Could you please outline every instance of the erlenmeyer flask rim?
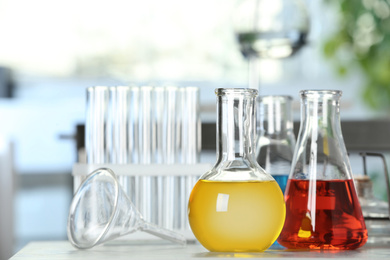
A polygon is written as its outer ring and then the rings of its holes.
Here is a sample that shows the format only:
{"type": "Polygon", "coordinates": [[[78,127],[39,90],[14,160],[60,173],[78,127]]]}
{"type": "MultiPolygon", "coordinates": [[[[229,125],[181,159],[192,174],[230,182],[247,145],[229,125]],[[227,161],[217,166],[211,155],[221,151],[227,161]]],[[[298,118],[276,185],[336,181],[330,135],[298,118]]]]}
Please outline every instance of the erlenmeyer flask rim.
{"type": "Polygon", "coordinates": [[[258,92],[256,89],[246,88],[217,88],[216,90],[215,88],[215,93],[217,96],[230,95],[246,95],[254,97],[257,96],[258,92]]]}
{"type": "Polygon", "coordinates": [[[117,179],[114,173],[111,169],[107,168],[99,168],[94,171],[82,182],[74,196],[74,198],[71,204],[69,213],[67,230],[70,243],[76,247],[82,249],[86,249],[91,248],[98,244],[101,240],[107,233],[111,226],[117,210],[119,197],[119,184],[117,179]],[[105,226],[104,229],[94,242],[86,246],[82,246],[78,245],[73,238],[73,231],[72,227],[74,226],[74,218],[73,218],[76,207],[81,197],[81,192],[84,187],[95,177],[104,172],[108,172],[113,179],[115,184],[114,188],[115,190],[115,197],[113,210],[108,222],[105,226]]]}
{"type": "Polygon", "coordinates": [[[318,98],[322,97],[335,98],[337,99],[341,97],[342,95],[342,91],[340,90],[330,90],[324,89],[314,90],[310,89],[308,90],[302,90],[300,91],[300,95],[302,99],[309,98],[318,98]]]}
{"type": "Polygon", "coordinates": [[[293,99],[293,97],[288,95],[262,95],[257,97],[259,98],[257,99],[262,100],[266,100],[270,99],[275,100],[281,100],[292,101],[293,99]]]}

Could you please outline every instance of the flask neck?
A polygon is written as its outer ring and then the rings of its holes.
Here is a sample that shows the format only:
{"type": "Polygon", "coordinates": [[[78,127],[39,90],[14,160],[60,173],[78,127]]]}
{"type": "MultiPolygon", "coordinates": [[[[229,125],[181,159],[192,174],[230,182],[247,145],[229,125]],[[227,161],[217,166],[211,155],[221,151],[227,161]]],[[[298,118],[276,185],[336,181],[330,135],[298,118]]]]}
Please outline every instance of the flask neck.
{"type": "Polygon", "coordinates": [[[308,90],[306,91],[301,91],[301,115],[302,119],[296,146],[294,153],[290,176],[293,178],[304,179],[315,179],[328,180],[341,179],[343,180],[352,178],[351,169],[347,152],[343,139],[340,122],[340,107],[339,103],[341,95],[341,91],[331,90],[308,90]]]}
{"type": "Polygon", "coordinates": [[[328,92],[324,94],[302,93],[302,103],[301,101],[302,107],[301,112],[302,124],[308,126],[304,129],[310,129],[314,127],[321,129],[327,129],[339,132],[341,132],[340,123],[340,106],[339,104],[340,94],[328,92]]]}
{"type": "Polygon", "coordinates": [[[217,107],[218,118],[217,125],[217,141],[218,163],[225,161],[245,160],[254,161],[255,147],[255,123],[256,113],[255,109],[256,99],[255,101],[256,91],[251,89],[233,89],[235,90],[220,89],[217,93],[218,98],[217,107]]]}
{"type": "Polygon", "coordinates": [[[276,136],[280,136],[285,135],[293,131],[292,108],[291,104],[292,98],[289,96],[264,96],[259,98],[259,114],[260,130],[263,134],[267,136],[271,135],[276,136]]]}

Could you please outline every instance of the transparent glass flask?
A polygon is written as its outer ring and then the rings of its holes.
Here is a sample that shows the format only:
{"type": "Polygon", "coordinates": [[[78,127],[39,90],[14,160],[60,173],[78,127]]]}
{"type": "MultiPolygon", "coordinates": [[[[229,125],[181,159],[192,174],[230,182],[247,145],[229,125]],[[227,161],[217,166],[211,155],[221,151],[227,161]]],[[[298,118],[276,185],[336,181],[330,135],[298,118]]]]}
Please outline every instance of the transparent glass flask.
{"type": "Polygon", "coordinates": [[[282,190],[284,192],[289,174],[296,140],[293,130],[292,107],[292,96],[261,96],[259,99],[259,136],[257,144],[257,161],[262,168],[268,173],[271,174],[278,183],[282,190]]]}
{"type": "Polygon", "coordinates": [[[210,251],[223,252],[257,252],[266,250],[277,238],[283,225],[285,217],[285,208],[283,194],[275,180],[260,167],[255,159],[255,107],[257,90],[251,89],[216,89],[217,99],[217,162],[211,170],[202,175],[194,187],[191,193],[188,206],[188,215],[191,228],[195,236],[202,245],[210,251]]]}
{"type": "Polygon", "coordinates": [[[301,96],[301,123],[290,174],[285,193],[286,209],[286,221],[277,242],[288,248],[327,249],[355,249],[364,245],[367,240],[367,231],[354,184],[350,165],[340,126],[339,102],[342,92],[333,90],[305,90],[300,92],[301,96]]]}

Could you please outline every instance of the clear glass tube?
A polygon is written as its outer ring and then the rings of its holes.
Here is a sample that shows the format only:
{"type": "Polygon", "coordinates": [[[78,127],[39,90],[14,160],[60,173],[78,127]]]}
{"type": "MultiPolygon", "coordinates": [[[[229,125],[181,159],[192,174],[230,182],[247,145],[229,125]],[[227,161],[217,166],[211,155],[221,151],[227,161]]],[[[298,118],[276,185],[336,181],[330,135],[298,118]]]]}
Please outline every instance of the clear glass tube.
{"type": "MultiPolygon", "coordinates": [[[[154,159],[153,163],[160,164],[165,163],[166,159],[166,155],[164,149],[164,142],[166,142],[165,132],[164,129],[166,124],[165,119],[166,108],[165,89],[164,87],[155,87],[153,95],[153,122],[155,129],[155,148],[154,159]]],[[[163,189],[164,181],[162,176],[158,176],[156,177],[152,177],[152,182],[154,182],[150,196],[153,202],[152,207],[152,217],[151,221],[160,225],[163,224],[163,203],[164,193],[163,189]]]]}
{"type": "MultiPolygon", "coordinates": [[[[179,87],[171,86],[167,86],[165,89],[166,106],[164,122],[164,135],[165,143],[164,141],[165,163],[168,164],[173,164],[178,163],[177,158],[177,153],[179,145],[178,131],[178,127],[181,123],[179,116],[179,111],[180,111],[178,103],[180,99],[179,87]]],[[[175,190],[176,182],[177,177],[171,176],[165,176],[163,179],[163,205],[162,209],[163,221],[163,226],[170,229],[174,229],[175,215],[175,211],[178,210],[176,202],[180,196],[175,190]]]]}
{"type": "Polygon", "coordinates": [[[179,144],[178,131],[178,126],[180,123],[178,116],[180,110],[178,106],[179,98],[179,89],[173,86],[169,86],[165,88],[166,108],[164,122],[164,126],[165,134],[164,132],[165,141],[164,145],[165,159],[165,164],[170,164],[177,163],[177,153],[179,144]]]}
{"type": "Polygon", "coordinates": [[[175,205],[176,194],[175,191],[175,182],[176,178],[173,176],[166,176],[164,179],[164,188],[163,186],[164,197],[163,206],[164,204],[163,217],[163,225],[165,228],[172,229],[174,228],[174,224],[175,212],[174,213],[175,205]]]}
{"type": "Polygon", "coordinates": [[[88,87],[87,90],[86,118],[86,128],[85,132],[86,140],[86,147],[87,163],[107,163],[108,159],[106,146],[107,142],[107,134],[106,130],[107,122],[107,108],[109,100],[109,88],[104,86],[88,87]]]}
{"type": "MultiPolygon", "coordinates": [[[[201,146],[201,139],[200,135],[201,131],[201,125],[199,113],[200,109],[200,103],[199,99],[200,91],[198,87],[186,87],[181,89],[181,110],[181,153],[181,163],[188,164],[194,164],[199,162],[201,146]]],[[[183,196],[178,197],[177,203],[178,207],[176,212],[178,212],[176,228],[181,229],[188,227],[188,219],[186,213],[188,199],[192,189],[196,182],[194,182],[194,178],[189,178],[185,176],[180,176],[176,182],[178,186],[176,189],[183,196]]]]}
{"type": "Polygon", "coordinates": [[[154,158],[153,162],[158,164],[165,163],[164,143],[166,139],[164,135],[164,128],[166,123],[165,120],[166,103],[165,96],[165,89],[162,87],[155,87],[154,89],[152,106],[153,112],[153,122],[155,129],[155,149],[154,158]]]}
{"type": "MultiPolygon", "coordinates": [[[[112,110],[110,106],[110,91],[109,87],[102,86],[88,87],[87,90],[86,117],[85,136],[85,143],[87,163],[92,164],[102,164],[110,162],[110,153],[112,150],[112,110]]],[[[95,221],[98,216],[92,215],[90,220],[95,221]]],[[[96,198],[91,198],[91,200],[95,205],[96,198]]]]}
{"type": "Polygon", "coordinates": [[[131,137],[128,133],[130,124],[129,120],[130,118],[129,114],[130,110],[129,109],[131,100],[130,99],[130,87],[123,86],[119,86],[113,89],[116,93],[115,100],[115,105],[116,109],[115,113],[114,130],[114,141],[116,153],[115,160],[112,161],[112,163],[121,164],[126,164],[130,163],[130,155],[129,144],[131,143],[130,139],[131,137]]]}
{"type": "Polygon", "coordinates": [[[181,153],[182,159],[182,163],[189,164],[196,163],[199,161],[200,151],[200,129],[199,104],[199,88],[193,87],[186,87],[181,89],[181,102],[182,106],[181,109],[182,139],[182,149],[181,153]]]}
{"type": "Polygon", "coordinates": [[[153,98],[153,87],[145,86],[140,88],[140,102],[139,107],[140,107],[139,111],[140,117],[139,126],[140,156],[140,164],[148,164],[152,163],[154,159],[153,155],[155,151],[155,146],[154,130],[152,106],[153,98]]]}
{"type": "MultiPolygon", "coordinates": [[[[131,101],[131,88],[127,86],[110,87],[110,98],[112,118],[112,131],[113,145],[111,154],[112,156],[110,162],[112,164],[127,164],[131,163],[133,140],[134,142],[133,135],[129,134],[132,123],[131,110],[130,111],[131,101]]],[[[133,195],[137,192],[134,190],[133,181],[131,176],[118,176],[118,180],[124,191],[133,199],[134,199],[133,195]],[[133,192],[134,194],[129,194],[133,192]]]]}
{"type": "Polygon", "coordinates": [[[105,161],[107,163],[112,163],[117,160],[116,159],[116,147],[115,137],[116,133],[115,133],[117,125],[116,118],[117,111],[116,92],[116,88],[114,87],[108,87],[109,91],[109,99],[108,104],[106,110],[106,135],[105,139],[106,145],[105,150],[106,148],[106,155],[107,157],[105,161]]]}
{"type": "Polygon", "coordinates": [[[305,90],[300,92],[301,96],[301,124],[294,153],[291,170],[285,193],[286,207],[286,221],[277,242],[288,248],[333,249],[353,249],[363,246],[367,240],[367,232],[360,204],[356,193],[350,165],[340,126],[340,103],[341,91],[333,90],[305,90]]]}
{"type": "MultiPolygon", "coordinates": [[[[141,164],[149,164],[153,163],[154,159],[155,149],[155,136],[154,134],[155,128],[153,120],[153,112],[152,108],[153,96],[153,87],[148,86],[144,86],[140,88],[140,109],[139,140],[140,144],[139,149],[140,155],[139,159],[141,164]]],[[[139,208],[145,219],[152,222],[153,214],[153,208],[154,202],[152,197],[151,197],[154,181],[152,176],[142,176],[139,178],[140,196],[140,203],[139,208]]]]}
{"type": "MultiPolygon", "coordinates": [[[[140,151],[139,132],[139,122],[140,114],[139,110],[140,100],[140,92],[139,87],[131,86],[129,90],[130,98],[128,109],[128,141],[129,159],[129,163],[134,164],[138,164],[140,160],[139,149],[140,151]]],[[[136,175],[134,176],[130,176],[126,179],[127,185],[126,192],[132,200],[133,204],[138,208],[140,207],[140,176],[136,175]]]]}
{"type": "Polygon", "coordinates": [[[140,129],[139,125],[140,125],[140,88],[133,86],[130,89],[130,102],[128,110],[129,110],[129,124],[128,128],[129,142],[130,162],[136,164],[140,162],[139,156],[140,152],[139,151],[140,147],[139,134],[140,129]]]}

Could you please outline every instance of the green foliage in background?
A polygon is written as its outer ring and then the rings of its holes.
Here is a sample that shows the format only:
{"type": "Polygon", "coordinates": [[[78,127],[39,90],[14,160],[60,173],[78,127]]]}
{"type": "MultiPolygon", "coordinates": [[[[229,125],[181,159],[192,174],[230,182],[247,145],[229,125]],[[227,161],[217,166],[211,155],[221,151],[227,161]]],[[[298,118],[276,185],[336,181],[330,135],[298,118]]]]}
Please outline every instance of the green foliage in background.
{"type": "Polygon", "coordinates": [[[339,74],[344,75],[351,70],[358,67],[366,80],[364,87],[364,101],[374,109],[390,109],[390,0],[326,0],[333,6],[339,7],[340,11],[340,20],[335,31],[331,37],[325,42],[324,49],[325,56],[331,59],[336,67],[339,74]]]}

